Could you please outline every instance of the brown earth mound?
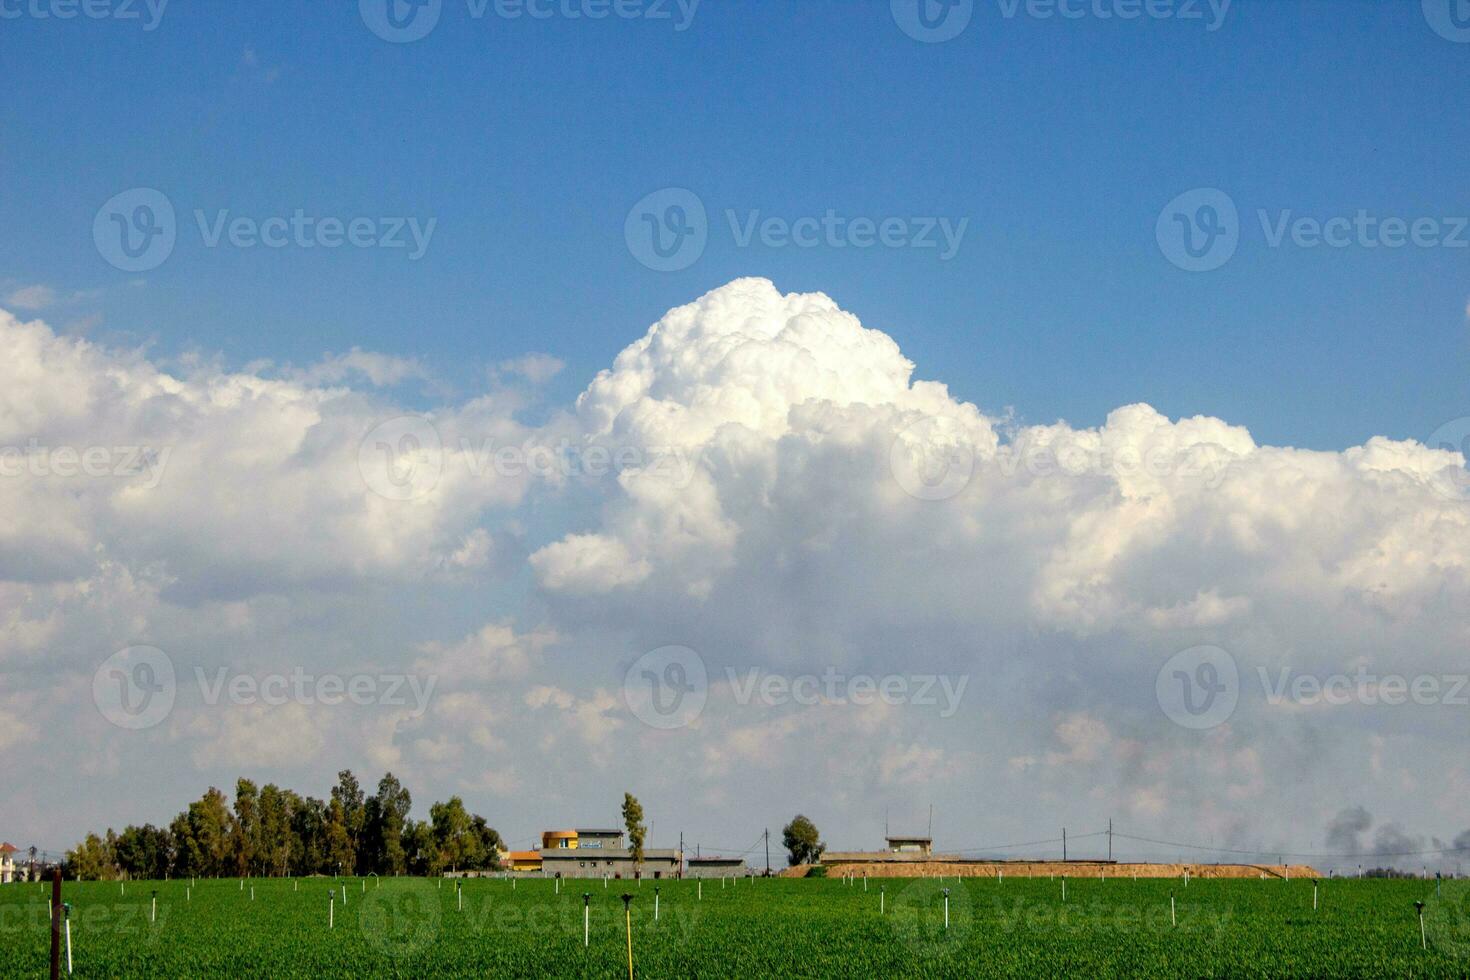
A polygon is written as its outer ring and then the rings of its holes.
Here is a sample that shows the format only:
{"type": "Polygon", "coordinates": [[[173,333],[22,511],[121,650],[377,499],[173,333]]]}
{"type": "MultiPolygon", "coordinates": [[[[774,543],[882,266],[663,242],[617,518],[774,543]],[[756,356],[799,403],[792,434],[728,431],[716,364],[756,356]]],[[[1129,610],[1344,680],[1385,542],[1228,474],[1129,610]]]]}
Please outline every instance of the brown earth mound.
{"type": "MultiPolygon", "coordinates": [[[[1109,877],[1169,878],[1188,876],[1199,878],[1318,878],[1320,873],[1308,865],[1120,863],[1078,861],[1058,862],[986,862],[937,861],[906,861],[844,862],[825,865],[828,877],[848,875],[874,877],[1045,877],[1063,875],[1076,878],[1109,877]]],[[[782,877],[804,877],[811,865],[801,865],[781,871],[782,877]]]]}

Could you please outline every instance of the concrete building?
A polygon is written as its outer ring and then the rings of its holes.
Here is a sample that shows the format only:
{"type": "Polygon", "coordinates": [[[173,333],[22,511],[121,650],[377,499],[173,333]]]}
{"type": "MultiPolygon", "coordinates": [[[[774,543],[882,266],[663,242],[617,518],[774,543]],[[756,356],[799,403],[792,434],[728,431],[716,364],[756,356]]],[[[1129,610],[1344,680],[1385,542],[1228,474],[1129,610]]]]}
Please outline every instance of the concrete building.
{"type": "Polygon", "coordinates": [[[14,855],[19,849],[7,842],[0,843],[0,883],[9,883],[15,880],[16,870],[14,855]]]}
{"type": "Polygon", "coordinates": [[[750,873],[742,857],[701,856],[687,858],[686,876],[692,878],[718,878],[734,876],[743,876],[750,873]]]}
{"type": "Polygon", "coordinates": [[[502,860],[506,870],[516,873],[568,878],[632,878],[641,871],[644,877],[660,879],[678,877],[682,869],[682,856],[677,849],[645,849],[642,865],[634,865],[631,849],[624,846],[624,831],[613,828],[582,827],[574,829],[542,831],[539,851],[510,851],[502,860]]]}
{"type": "Polygon", "coordinates": [[[559,874],[564,878],[632,878],[641,870],[643,877],[656,879],[677,877],[681,868],[678,849],[645,849],[641,865],[634,865],[631,848],[600,847],[550,849],[541,851],[543,877],[554,877],[559,874]]]}
{"type": "Polygon", "coordinates": [[[885,838],[885,850],[849,852],[827,851],[821,857],[821,863],[828,865],[859,863],[891,863],[922,862],[932,860],[957,860],[954,856],[934,855],[932,841],[929,836],[890,836],[885,838]]]}
{"type": "Polygon", "coordinates": [[[577,841],[575,846],[581,849],[617,849],[623,847],[623,831],[615,829],[597,829],[579,829],[575,832],[577,841]]]}

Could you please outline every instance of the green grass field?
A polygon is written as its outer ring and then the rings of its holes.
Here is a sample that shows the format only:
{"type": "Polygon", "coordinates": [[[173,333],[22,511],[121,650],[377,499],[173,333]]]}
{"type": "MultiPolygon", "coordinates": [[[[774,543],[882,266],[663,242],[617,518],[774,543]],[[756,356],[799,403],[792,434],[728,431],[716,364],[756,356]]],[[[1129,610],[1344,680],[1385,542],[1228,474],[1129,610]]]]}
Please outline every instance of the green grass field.
{"type": "MultiPolygon", "coordinates": [[[[621,891],[633,892],[632,931],[636,974],[649,977],[1078,975],[1267,976],[1466,976],[1470,964],[1470,881],[1447,881],[1437,901],[1433,881],[1323,881],[1317,911],[1312,910],[1312,882],[1270,880],[1068,880],[1065,904],[1059,880],[889,880],[845,885],[841,879],[705,881],[701,901],[695,881],[659,881],[659,921],[654,921],[655,882],[564,882],[559,896],[551,880],[465,880],[461,910],[453,880],[345,879],[337,885],[334,928],[328,929],[330,879],[198,880],[155,882],[65,884],[64,899],[70,902],[75,975],[84,977],[229,976],[627,976],[621,891]],[[583,947],[583,891],[591,892],[591,948],[583,947]],[[1422,949],[1414,901],[1425,901],[1429,950],[1422,949]],[[942,890],[950,887],[950,927],[944,929],[942,890]],[[150,898],[157,888],[157,921],[150,923],[150,898]],[[1169,918],[1172,893],[1178,925],[1169,918]]],[[[48,953],[47,884],[0,885],[1,975],[44,977],[48,953]]]]}

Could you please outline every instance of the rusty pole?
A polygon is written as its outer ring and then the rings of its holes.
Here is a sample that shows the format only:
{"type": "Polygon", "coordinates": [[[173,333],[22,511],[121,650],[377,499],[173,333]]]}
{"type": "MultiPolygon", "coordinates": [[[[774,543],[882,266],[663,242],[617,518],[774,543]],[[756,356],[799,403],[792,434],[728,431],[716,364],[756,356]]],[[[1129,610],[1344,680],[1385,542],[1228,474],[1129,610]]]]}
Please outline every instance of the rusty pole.
{"type": "Polygon", "coordinates": [[[51,905],[51,911],[50,976],[51,980],[59,980],[60,972],[60,959],[62,924],[61,871],[59,867],[54,870],[51,905]]]}

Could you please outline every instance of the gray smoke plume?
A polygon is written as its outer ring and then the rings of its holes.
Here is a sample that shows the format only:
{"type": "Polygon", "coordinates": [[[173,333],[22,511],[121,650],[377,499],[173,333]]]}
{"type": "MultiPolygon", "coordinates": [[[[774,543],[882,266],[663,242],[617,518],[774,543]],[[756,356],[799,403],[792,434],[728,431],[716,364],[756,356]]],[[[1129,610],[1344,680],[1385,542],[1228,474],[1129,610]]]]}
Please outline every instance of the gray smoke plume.
{"type": "Polygon", "coordinates": [[[1328,826],[1327,843],[1329,850],[1355,856],[1363,852],[1361,837],[1372,825],[1372,817],[1362,806],[1342,809],[1328,826]]]}

